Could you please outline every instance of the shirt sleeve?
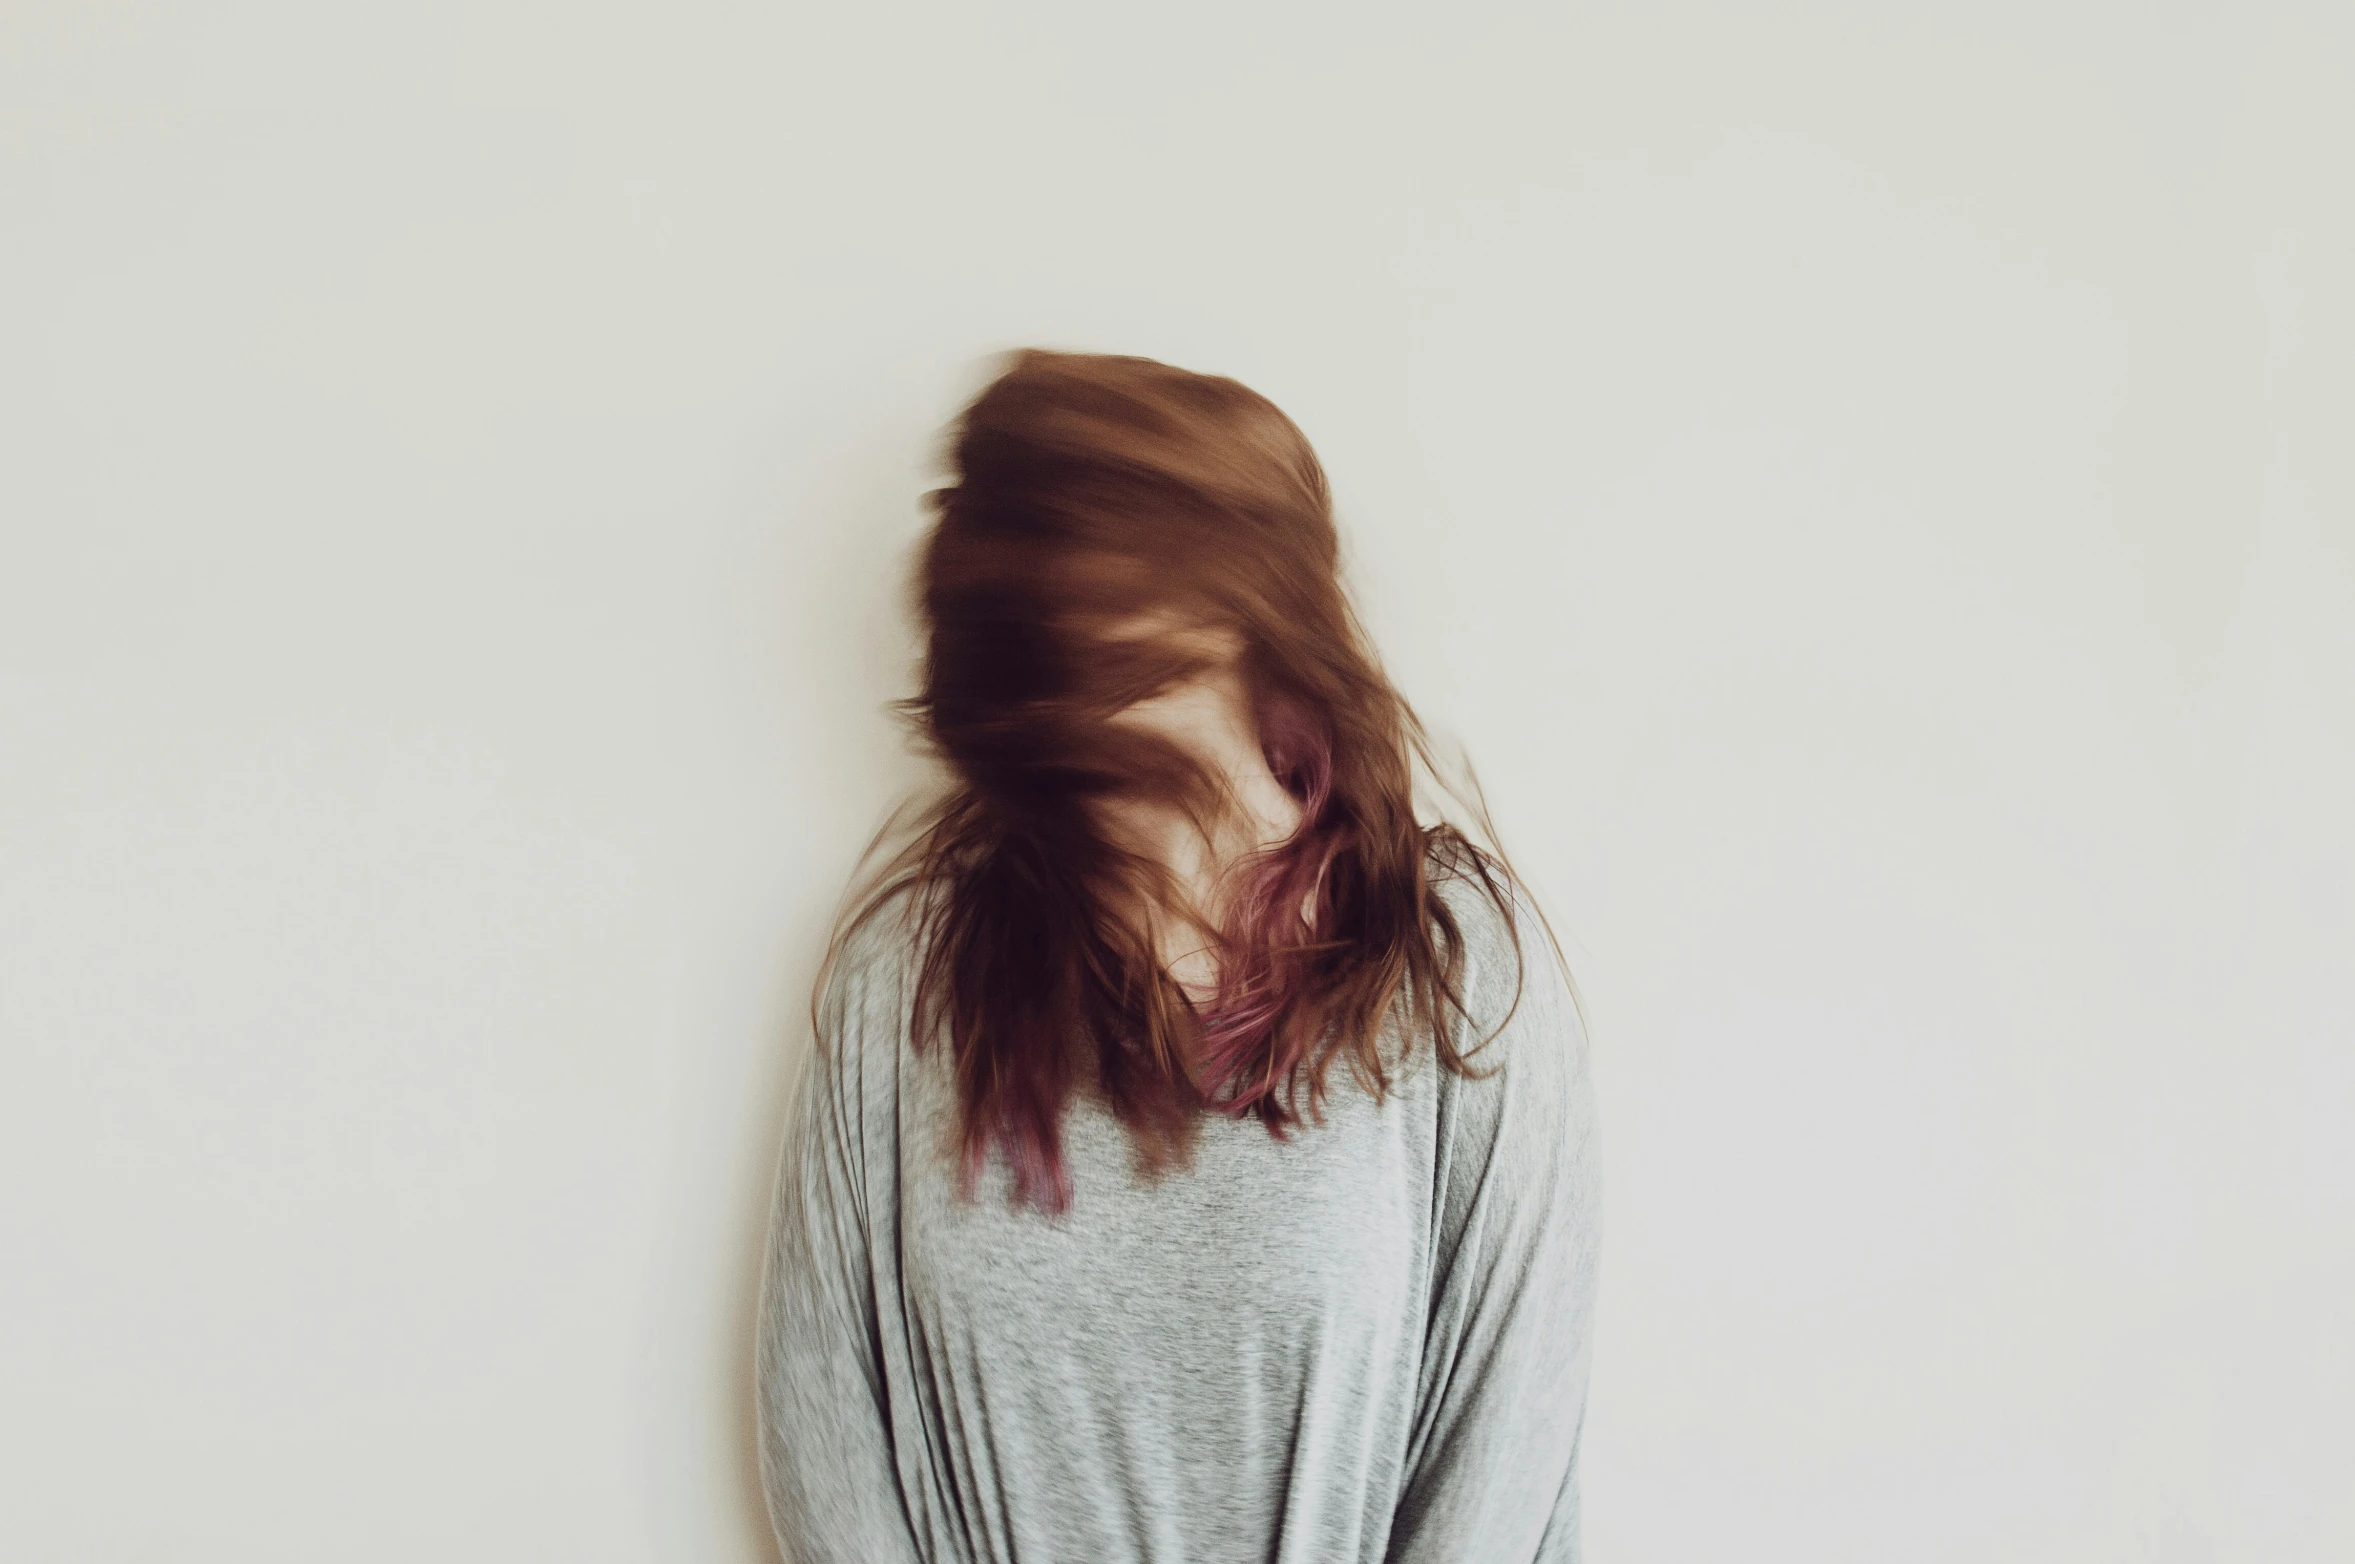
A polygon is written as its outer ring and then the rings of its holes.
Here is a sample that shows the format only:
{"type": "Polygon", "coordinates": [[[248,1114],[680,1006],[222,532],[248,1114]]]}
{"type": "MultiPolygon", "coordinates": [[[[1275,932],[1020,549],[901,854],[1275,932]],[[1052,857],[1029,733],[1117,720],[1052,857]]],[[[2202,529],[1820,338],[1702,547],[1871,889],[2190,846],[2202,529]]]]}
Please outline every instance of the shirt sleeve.
{"type": "Polygon", "coordinates": [[[1497,1033],[1472,1059],[1486,1079],[1444,1076],[1436,1179],[1433,1290],[1406,1475],[1387,1556],[1396,1564],[1575,1564],[1580,1557],[1580,1456],[1591,1357],[1599,1228],[1599,1174],[1586,1039],[1572,995],[1533,909],[1519,904],[1519,949],[1493,912],[1467,933],[1472,1041],[1497,1033]]]}
{"type": "Polygon", "coordinates": [[[870,974],[838,971],[821,1005],[819,1045],[809,1057],[780,1159],[769,1230],[757,1340],[757,1393],[761,1473],[772,1525],[789,1564],[920,1564],[898,1478],[888,1400],[883,1377],[868,1218],[861,1020],[869,1009],[870,974]]]}

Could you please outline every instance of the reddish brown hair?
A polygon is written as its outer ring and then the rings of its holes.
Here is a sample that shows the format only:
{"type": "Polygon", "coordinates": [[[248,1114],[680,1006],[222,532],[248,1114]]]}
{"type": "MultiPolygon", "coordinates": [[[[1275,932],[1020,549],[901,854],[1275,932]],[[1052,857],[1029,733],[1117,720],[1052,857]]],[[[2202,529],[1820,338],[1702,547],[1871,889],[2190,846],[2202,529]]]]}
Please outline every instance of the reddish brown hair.
{"type": "Polygon", "coordinates": [[[1059,1210],[1071,1199],[1059,1123],[1074,1092],[1094,1090],[1132,1132],[1148,1169],[1182,1158],[1201,1113],[1255,1116],[1278,1136],[1318,1112],[1336,1058],[1378,1098],[1403,1057],[1381,1046],[1394,1018],[1408,1052],[1427,1039],[1444,1067],[1470,1070],[1457,1036],[1465,937],[1437,884],[1450,875],[1474,880],[1513,928],[1514,904],[1502,859],[1452,826],[1424,826],[1414,813],[1414,762],[1431,758],[1416,717],[1383,676],[1343,591],[1327,480],[1305,437],[1273,404],[1238,383],[1132,357],[1019,352],[955,425],[951,484],[929,496],[937,516],[916,574],[928,644],[920,694],[904,704],[953,779],[836,938],[906,891],[920,951],[915,1040],[953,1050],[966,1187],[995,1146],[1009,1159],[1016,1197],[1059,1210]],[[1302,808],[1296,833],[1238,869],[1213,935],[1220,979],[1208,1003],[1192,1004],[1163,969],[1150,933],[1122,909],[1172,893],[1166,873],[1108,839],[1094,802],[1149,794],[1209,821],[1227,804],[1220,785],[1170,742],[1107,721],[1129,704],[1206,668],[1198,642],[1179,637],[1109,640],[1103,626],[1142,613],[1227,632],[1270,768],[1302,808]]]}

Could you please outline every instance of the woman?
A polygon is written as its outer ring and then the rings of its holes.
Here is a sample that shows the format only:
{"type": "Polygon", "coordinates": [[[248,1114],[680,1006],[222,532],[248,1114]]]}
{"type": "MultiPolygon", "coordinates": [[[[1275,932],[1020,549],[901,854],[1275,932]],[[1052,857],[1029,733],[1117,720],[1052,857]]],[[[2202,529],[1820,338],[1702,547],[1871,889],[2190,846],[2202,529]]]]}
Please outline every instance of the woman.
{"type": "Polygon", "coordinates": [[[780,1170],[758,1347],[764,1484],[779,1537],[794,1564],[1574,1560],[1594,1284],[1597,1182],[1583,1036],[1557,954],[1499,859],[1412,811],[1419,728],[1379,671],[1342,594],[1326,479],[1303,436],[1274,406],[1238,384],[1139,359],[1024,352],[965,412],[919,575],[930,649],[915,714],[953,783],[838,934],[817,1010],[818,1043],[780,1170]]]}

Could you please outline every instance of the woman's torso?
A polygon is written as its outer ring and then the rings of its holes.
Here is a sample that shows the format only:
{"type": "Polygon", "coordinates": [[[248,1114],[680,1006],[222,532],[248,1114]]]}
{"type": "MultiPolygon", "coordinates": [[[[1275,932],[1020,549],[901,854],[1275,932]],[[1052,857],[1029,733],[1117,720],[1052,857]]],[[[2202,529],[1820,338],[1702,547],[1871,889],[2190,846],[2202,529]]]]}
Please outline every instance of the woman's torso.
{"type": "Polygon", "coordinates": [[[1063,1122],[1074,1202],[1057,1218],[1009,1203],[1007,1170],[995,1161],[963,1201],[947,1146],[956,1118],[943,1051],[899,1050],[893,1226],[876,1261],[886,1378],[895,1426],[921,1432],[898,1449],[904,1491],[922,1498],[910,1516],[942,1558],[1378,1560],[1410,1435],[1429,1276],[1436,1105],[1428,1073],[1416,1071],[1380,1105],[1338,1069],[1322,1123],[1276,1140],[1257,1120],[1206,1120],[1189,1165],[1141,1179],[1127,1131],[1097,1102],[1076,1102],[1063,1122]]]}

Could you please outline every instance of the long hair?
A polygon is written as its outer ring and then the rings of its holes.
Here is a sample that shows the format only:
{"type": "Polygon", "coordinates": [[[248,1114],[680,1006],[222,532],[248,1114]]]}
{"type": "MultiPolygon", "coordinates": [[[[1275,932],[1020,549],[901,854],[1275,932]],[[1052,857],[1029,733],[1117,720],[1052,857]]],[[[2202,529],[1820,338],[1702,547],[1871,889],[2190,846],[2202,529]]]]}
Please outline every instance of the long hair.
{"type": "Polygon", "coordinates": [[[1478,809],[1485,844],[1415,816],[1415,761],[1437,775],[1421,724],[1385,678],[1342,589],[1328,481],[1306,438],[1273,404],[1240,384],[1136,357],[1018,352],[954,425],[950,484],[927,497],[936,517],[916,569],[917,606],[928,640],[919,694],[902,704],[951,779],[839,926],[829,961],[858,923],[897,903],[916,926],[915,1044],[953,1052],[962,1187],[969,1191],[994,1146],[1009,1162],[1015,1199],[1062,1211],[1073,1194],[1059,1127],[1074,1094],[1094,1091],[1128,1129],[1148,1171],[1184,1160],[1203,1114],[1257,1117],[1277,1137],[1319,1116],[1336,1059],[1379,1100],[1409,1053],[1426,1039],[1444,1067],[1470,1074],[1476,1043],[1458,1046],[1466,936],[1439,889],[1446,877],[1470,879],[1515,927],[1509,874],[1478,809]],[[1232,803],[1223,782],[1171,741],[1110,720],[1130,704],[1212,669],[1202,629],[1222,637],[1271,772],[1300,806],[1297,830],[1232,869],[1206,935],[1218,969],[1215,993],[1192,1001],[1163,968],[1144,908],[1178,900],[1170,875],[1107,832],[1103,804],[1150,799],[1208,829],[1232,803]]]}

